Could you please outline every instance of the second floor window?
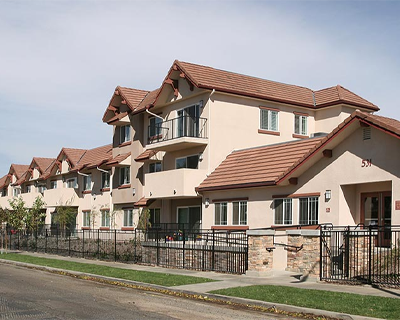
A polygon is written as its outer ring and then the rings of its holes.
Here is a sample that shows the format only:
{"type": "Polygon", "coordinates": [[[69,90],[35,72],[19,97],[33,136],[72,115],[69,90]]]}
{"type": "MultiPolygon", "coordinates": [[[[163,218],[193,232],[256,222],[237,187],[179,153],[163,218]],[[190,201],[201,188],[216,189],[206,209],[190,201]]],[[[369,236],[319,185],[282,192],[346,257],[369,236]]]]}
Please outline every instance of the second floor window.
{"type": "Polygon", "coordinates": [[[67,188],[77,188],[78,186],[77,182],[77,178],[70,178],[72,179],[67,179],[66,185],[67,183],[67,188]]]}
{"type": "Polygon", "coordinates": [[[101,187],[102,189],[109,188],[110,188],[110,173],[108,172],[102,172],[102,183],[101,187]]]}
{"type": "Polygon", "coordinates": [[[292,199],[275,199],[274,202],[274,207],[275,211],[274,222],[276,224],[292,224],[292,199]]]}
{"type": "Polygon", "coordinates": [[[32,186],[31,185],[27,185],[26,188],[26,193],[30,193],[32,188],[32,186]]]}
{"type": "Polygon", "coordinates": [[[215,203],[215,222],[214,220],[215,225],[227,225],[227,203],[225,202],[221,203],[215,203]]]}
{"type": "Polygon", "coordinates": [[[7,195],[7,189],[5,188],[3,189],[2,189],[0,193],[2,197],[6,197],[7,195]]]}
{"type": "Polygon", "coordinates": [[[185,168],[196,169],[198,168],[199,156],[200,155],[194,155],[192,156],[185,157],[183,158],[177,158],[176,161],[176,169],[185,168]]]}
{"type": "Polygon", "coordinates": [[[84,190],[87,191],[87,190],[91,190],[92,186],[91,185],[92,180],[91,182],[91,175],[88,175],[83,177],[84,183],[84,190]]]}
{"type": "Polygon", "coordinates": [[[130,141],[130,125],[125,125],[127,126],[121,126],[120,129],[120,142],[122,145],[122,143],[130,141]]]}
{"type": "Polygon", "coordinates": [[[20,195],[21,191],[21,189],[19,188],[14,188],[13,191],[13,196],[15,197],[20,195]]]}
{"type": "Polygon", "coordinates": [[[238,202],[233,202],[233,217],[232,224],[235,225],[247,225],[247,201],[240,201],[238,202]]]}
{"type": "Polygon", "coordinates": [[[161,127],[162,121],[160,118],[156,117],[153,117],[149,118],[149,138],[153,138],[158,137],[161,133],[161,127]]]}
{"type": "Polygon", "coordinates": [[[54,180],[50,182],[50,189],[56,189],[57,187],[57,182],[58,181],[54,180]]]}
{"type": "Polygon", "coordinates": [[[162,171],[161,170],[161,162],[153,162],[155,163],[150,163],[149,166],[149,173],[158,172],[162,171]]]}
{"type": "Polygon", "coordinates": [[[121,167],[120,170],[120,185],[125,185],[130,184],[130,167],[121,167]]]}
{"type": "Polygon", "coordinates": [[[307,135],[307,117],[308,116],[304,115],[295,114],[295,134],[303,135],[307,135]]]}
{"type": "Polygon", "coordinates": [[[43,185],[39,185],[38,188],[38,192],[43,194],[46,189],[47,189],[46,186],[47,185],[41,184],[43,185]]]}
{"type": "Polygon", "coordinates": [[[273,131],[278,131],[278,111],[269,109],[260,108],[260,129],[264,130],[273,131]]]}

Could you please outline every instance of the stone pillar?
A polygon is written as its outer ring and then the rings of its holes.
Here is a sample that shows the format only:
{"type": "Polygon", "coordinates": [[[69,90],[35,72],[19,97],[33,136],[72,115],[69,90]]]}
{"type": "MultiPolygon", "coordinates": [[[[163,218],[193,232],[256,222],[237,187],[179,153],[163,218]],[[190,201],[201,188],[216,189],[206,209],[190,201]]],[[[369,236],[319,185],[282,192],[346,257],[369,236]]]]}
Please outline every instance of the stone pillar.
{"type": "Polygon", "coordinates": [[[273,267],[273,244],[275,232],[274,230],[247,230],[248,240],[248,270],[245,274],[252,275],[266,275],[273,267]]]}

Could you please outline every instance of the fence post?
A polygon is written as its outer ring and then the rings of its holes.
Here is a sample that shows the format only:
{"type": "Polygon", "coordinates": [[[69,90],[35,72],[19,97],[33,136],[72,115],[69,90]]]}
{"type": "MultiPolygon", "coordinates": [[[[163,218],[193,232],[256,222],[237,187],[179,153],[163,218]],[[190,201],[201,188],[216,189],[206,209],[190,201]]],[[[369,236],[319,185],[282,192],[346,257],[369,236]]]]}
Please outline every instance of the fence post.
{"type": "Polygon", "coordinates": [[[183,228],[182,235],[183,239],[182,237],[183,245],[183,250],[182,254],[183,258],[183,270],[185,267],[185,228],[183,228]]]}
{"type": "Polygon", "coordinates": [[[156,253],[156,264],[158,267],[159,263],[159,237],[158,228],[156,231],[156,242],[157,246],[156,253]]]}
{"type": "Polygon", "coordinates": [[[116,263],[117,260],[117,231],[115,228],[114,233],[114,259],[116,263]]]}
{"type": "Polygon", "coordinates": [[[137,261],[137,230],[135,227],[134,244],[134,263],[138,262],[137,261]]]}
{"type": "Polygon", "coordinates": [[[369,266],[368,283],[370,284],[372,283],[371,278],[372,280],[372,227],[370,224],[369,229],[369,266]]]}
{"type": "Polygon", "coordinates": [[[99,236],[100,232],[99,234],[100,229],[97,229],[97,236],[98,234],[97,241],[98,245],[97,246],[97,256],[99,260],[100,258],[100,241],[99,236]]]}
{"type": "Polygon", "coordinates": [[[213,234],[212,249],[212,271],[216,270],[215,269],[215,229],[213,229],[213,234]]]}
{"type": "Polygon", "coordinates": [[[45,231],[45,247],[44,252],[47,253],[47,241],[48,233],[47,235],[48,230],[46,228],[45,231]]]}
{"type": "Polygon", "coordinates": [[[320,250],[320,257],[319,266],[320,270],[319,271],[319,276],[321,282],[322,280],[322,276],[323,260],[322,262],[323,258],[323,251],[322,253],[323,248],[322,243],[323,231],[320,225],[320,240],[319,238],[320,242],[319,244],[320,250]]]}
{"type": "Polygon", "coordinates": [[[58,227],[56,230],[56,252],[58,255],[58,239],[60,230],[58,227]]]}
{"type": "Polygon", "coordinates": [[[82,229],[82,256],[84,259],[85,254],[84,256],[85,248],[85,229],[82,229]]]}
{"type": "Polygon", "coordinates": [[[71,252],[70,254],[71,250],[71,233],[69,233],[68,238],[68,256],[71,256],[71,252]]]}

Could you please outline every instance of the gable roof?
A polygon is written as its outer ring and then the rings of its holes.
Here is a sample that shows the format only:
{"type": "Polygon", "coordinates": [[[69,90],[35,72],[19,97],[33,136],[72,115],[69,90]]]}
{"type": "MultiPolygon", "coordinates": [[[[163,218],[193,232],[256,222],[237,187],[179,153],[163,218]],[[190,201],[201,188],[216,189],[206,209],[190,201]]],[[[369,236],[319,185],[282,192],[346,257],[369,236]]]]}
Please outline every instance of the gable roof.
{"type": "Polygon", "coordinates": [[[0,188],[3,188],[6,184],[9,177],[10,176],[6,175],[0,178],[0,188]]]}
{"type": "Polygon", "coordinates": [[[353,122],[358,121],[374,127],[400,139],[400,121],[385,117],[374,115],[356,110],[328,135],[322,138],[315,138],[289,142],[279,144],[236,151],[232,152],[195,190],[200,192],[205,191],[254,187],[278,185],[292,176],[300,167],[308,162],[317,154],[322,157],[322,153],[328,144],[346,129],[353,122]]]}
{"type": "Polygon", "coordinates": [[[83,168],[90,169],[99,166],[103,164],[112,158],[112,144],[107,145],[87,150],[86,151],[74,167],[73,170],[80,170],[85,169],[83,168]]]}
{"type": "Polygon", "coordinates": [[[63,156],[64,154],[66,158],[69,163],[70,163],[71,167],[75,167],[77,163],[81,158],[87,150],[86,149],[66,148],[62,148],[62,149],[57,157],[57,160],[61,161],[62,154],[63,156]]]}
{"type": "Polygon", "coordinates": [[[159,151],[151,150],[146,150],[143,152],[138,156],[134,159],[137,162],[143,162],[150,159],[151,157],[155,156],[158,152],[159,151]]]}
{"type": "Polygon", "coordinates": [[[109,161],[105,163],[106,165],[111,166],[117,165],[126,159],[131,155],[131,152],[126,153],[122,154],[121,154],[114,157],[109,160],[109,161]]]}
{"type": "Polygon", "coordinates": [[[21,178],[28,170],[29,169],[29,165],[25,165],[11,164],[10,168],[9,173],[10,174],[14,173],[17,179],[17,180],[21,178]]]}

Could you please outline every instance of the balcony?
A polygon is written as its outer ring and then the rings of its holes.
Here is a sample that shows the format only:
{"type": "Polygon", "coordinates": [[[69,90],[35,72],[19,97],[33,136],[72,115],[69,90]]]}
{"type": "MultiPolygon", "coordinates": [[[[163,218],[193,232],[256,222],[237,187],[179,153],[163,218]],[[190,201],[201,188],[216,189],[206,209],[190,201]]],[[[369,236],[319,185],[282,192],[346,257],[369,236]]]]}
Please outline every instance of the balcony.
{"type": "Polygon", "coordinates": [[[20,195],[25,203],[25,206],[29,208],[31,208],[36,198],[39,197],[43,199],[43,197],[41,193],[37,192],[31,192],[27,193],[24,193],[20,194],[20,195]]]}
{"type": "Polygon", "coordinates": [[[185,169],[179,169],[160,172],[145,174],[145,197],[150,199],[161,198],[173,198],[196,197],[195,187],[197,187],[206,177],[207,170],[189,169],[183,168],[185,169]]]}
{"type": "Polygon", "coordinates": [[[5,197],[0,197],[0,208],[10,208],[9,201],[9,200],[13,198],[9,196],[3,196],[5,197]]]}
{"type": "Polygon", "coordinates": [[[165,151],[173,151],[203,145],[207,145],[208,141],[207,130],[207,119],[205,118],[185,116],[180,117],[165,121],[154,125],[148,126],[148,140],[147,149],[165,151]]]}
{"type": "Polygon", "coordinates": [[[79,198],[74,188],[58,188],[54,189],[44,190],[44,200],[46,204],[47,207],[53,207],[61,205],[76,206],[80,205],[79,204],[79,198]]]}

